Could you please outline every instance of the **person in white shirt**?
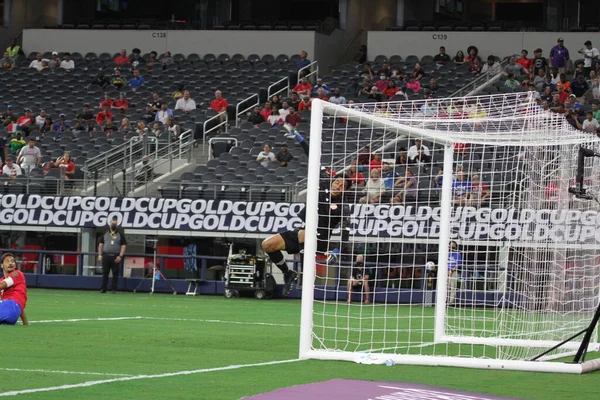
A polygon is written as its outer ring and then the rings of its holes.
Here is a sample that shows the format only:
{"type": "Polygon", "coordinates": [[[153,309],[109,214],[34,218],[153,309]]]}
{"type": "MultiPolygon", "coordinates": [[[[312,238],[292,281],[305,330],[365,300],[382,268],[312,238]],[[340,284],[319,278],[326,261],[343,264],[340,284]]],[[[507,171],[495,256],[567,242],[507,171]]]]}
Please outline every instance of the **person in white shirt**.
{"type": "Polygon", "coordinates": [[[279,114],[282,120],[285,121],[286,117],[288,116],[290,112],[289,105],[285,100],[283,103],[282,101],[282,108],[278,110],[279,112],[279,114]]]}
{"type": "Polygon", "coordinates": [[[593,67],[595,62],[597,62],[599,57],[600,57],[600,53],[597,48],[593,47],[591,41],[587,40],[584,44],[585,48],[579,51],[584,57],[584,76],[588,78],[593,67]]]}
{"type": "Polygon", "coordinates": [[[3,167],[2,169],[2,173],[7,176],[8,176],[11,181],[15,179],[17,176],[22,175],[22,171],[19,165],[13,163],[11,156],[6,158],[6,163],[3,167]]]}
{"type": "Polygon", "coordinates": [[[17,162],[21,167],[24,171],[29,172],[33,169],[38,167],[41,159],[41,152],[39,148],[35,144],[36,140],[33,138],[31,138],[27,146],[23,147],[20,151],[18,157],[17,162]]]}
{"type": "Polygon", "coordinates": [[[40,114],[35,118],[35,122],[37,126],[42,127],[44,124],[47,117],[46,115],[46,111],[44,109],[40,109],[40,114]]]}
{"type": "Polygon", "coordinates": [[[271,147],[269,144],[265,144],[262,152],[259,153],[256,160],[260,162],[263,167],[267,167],[270,161],[276,161],[276,157],[272,151],[271,147]]]}
{"type": "Polygon", "coordinates": [[[428,160],[430,156],[430,151],[428,147],[422,144],[421,139],[415,139],[415,144],[409,148],[407,155],[408,159],[414,162],[420,162],[418,161],[424,162],[428,160]]]}
{"type": "Polygon", "coordinates": [[[285,121],[284,120],[281,116],[278,109],[274,109],[272,114],[268,117],[268,123],[275,127],[276,126],[283,123],[285,121]]]}
{"type": "Polygon", "coordinates": [[[64,54],[65,59],[61,62],[60,67],[61,68],[62,68],[69,71],[75,69],[75,65],[73,60],[71,58],[70,52],[69,54],[68,52],[64,54]]]}
{"type": "Polygon", "coordinates": [[[583,121],[582,126],[582,130],[592,133],[596,133],[600,127],[600,126],[599,122],[595,119],[593,118],[593,114],[591,111],[586,113],[586,119],[583,121]]]}
{"type": "Polygon", "coordinates": [[[173,116],[173,112],[172,110],[168,108],[168,104],[166,102],[162,102],[161,105],[161,109],[156,112],[155,121],[159,121],[164,125],[166,125],[168,118],[173,116]]]}
{"type": "Polygon", "coordinates": [[[370,176],[366,183],[365,188],[362,192],[366,195],[359,200],[360,203],[364,203],[375,204],[381,201],[381,196],[385,193],[386,189],[385,183],[383,179],[381,179],[381,171],[378,167],[370,171],[370,176]]]}
{"type": "Polygon", "coordinates": [[[339,88],[335,88],[333,92],[333,96],[329,97],[329,102],[333,104],[344,105],[342,104],[347,104],[346,97],[342,96],[339,88]]]}
{"type": "Polygon", "coordinates": [[[36,55],[36,59],[31,62],[29,66],[29,68],[34,68],[39,71],[42,69],[42,64],[43,58],[42,53],[37,53],[36,55]]]}
{"type": "Polygon", "coordinates": [[[502,72],[502,67],[500,63],[496,61],[495,57],[490,55],[488,58],[487,62],[483,67],[481,71],[482,74],[488,73],[491,75],[496,75],[502,72]]]}
{"type": "Polygon", "coordinates": [[[191,99],[189,90],[185,90],[184,92],[184,96],[178,100],[177,100],[175,108],[175,110],[182,110],[185,112],[189,112],[195,109],[196,109],[196,105],[195,100],[191,99]]]}

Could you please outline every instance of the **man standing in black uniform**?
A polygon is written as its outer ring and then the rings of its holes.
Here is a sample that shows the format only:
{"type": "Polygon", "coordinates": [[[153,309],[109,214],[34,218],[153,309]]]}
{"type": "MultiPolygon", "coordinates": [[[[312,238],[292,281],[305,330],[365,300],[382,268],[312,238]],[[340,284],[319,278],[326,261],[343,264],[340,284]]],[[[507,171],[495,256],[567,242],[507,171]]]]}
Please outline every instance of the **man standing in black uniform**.
{"type": "MultiPolygon", "coordinates": [[[[340,254],[339,248],[328,251],[330,235],[332,231],[342,224],[344,220],[350,216],[349,208],[344,205],[344,191],[351,189],[352,181],[345,176],[334,177],[327,171],[322,170],[319,185],[317,240],[317,253],[328,255],[328,263],[335,262],[340,254]]],[[[283,296],[288,295],[291,287],[297,276],[297,272],[289,269],[282,251],[286,251],[289,254],[297,254],[303,251],[306,231],[302,228],[273,235],[262,242],[262,249],[276,266],[283,272],[285,285],[284,284],[283,296]]],[[[310,146],[305,141],[302,135],[291,125],[285,123],[285,127],[288,131],[286,137],[296,139],[308,156],[310,146]]],[[[342,229],[342,242],[348,242],[348,233],[347,229],[342,229]]],[[[305,215],[299,216],[304,220],[305,215]]]]}
{"type": "Polygon", "coordinates": [[[107,288],[109,272],[112,270],[112,293],[116,293],[118,281],[119,267],[126,249],[127,241],[122,229],[118,228],[117,223],[117,218],[113,217],[108,230],[101,236],[98,248],[98,258],[102,265],[103,273],[102,286],[100,292],[105,293],[107,288]]]}

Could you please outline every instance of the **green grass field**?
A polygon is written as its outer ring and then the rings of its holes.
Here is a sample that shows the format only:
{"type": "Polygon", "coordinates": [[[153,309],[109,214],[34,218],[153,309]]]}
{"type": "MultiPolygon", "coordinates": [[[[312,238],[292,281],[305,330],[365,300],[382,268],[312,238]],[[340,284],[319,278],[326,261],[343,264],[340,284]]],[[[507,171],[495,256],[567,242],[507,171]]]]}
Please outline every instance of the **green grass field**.
{"type": "Polygon", "coordinates": [[[277,388],[338,378],[413,382],[528,399],[596,399],[600,372],[580,376],[463,369],[459,368],[363,365],[347,362],[319,361],[301,361],[239,368],[235,366],[297,359],[300,312],[300,302],[291,300],[258,301],[253,299],[225,299],[221,297],[193,297],[123,293],[103,294],[92,292],[30,289],[27,315],[33,324],[29,326],[3,327],[4,349],[0,371],[2,386],[0,396],[12,394],[25,399],[236,399],[273,390],[277,388]],[[92,381],[110,381],[86,387],[70,387],[92,381]],[[42,388],[55,388],[61,386],[60,390],[25,392],[42,388]],[[171,373],[175,376],[154,376],[171,373]]]}

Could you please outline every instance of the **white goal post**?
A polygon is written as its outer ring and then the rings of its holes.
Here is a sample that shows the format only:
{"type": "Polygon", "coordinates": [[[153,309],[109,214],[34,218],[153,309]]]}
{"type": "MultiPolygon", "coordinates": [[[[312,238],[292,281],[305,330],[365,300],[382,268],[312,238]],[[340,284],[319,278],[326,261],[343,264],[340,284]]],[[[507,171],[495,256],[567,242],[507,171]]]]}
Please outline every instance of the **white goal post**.
{"type": "Polygon", "coordinates": [[[548,372],[583,373],[600,369],[598,333],[596,328],[587,348],[587,361],[576,363],[565,362],[581,345],[582,335],[535,361],[531,359],[589,326],[600,300],[600,203],[591,198],[600,194],[600,160],[584,159],[584,170],[576,171],[580,147],[600,154],[600,139],[595,135],[573,129],[563,116],[542,110],[528,92],[488,96],[342,105],[313,100],[309,132],[303,132],[310,144],[308,174],[300,347],[300,358],[355,361],[362,355],[375,354],[400,364],[431,365],[548,372]],[[319,182],[323,183],[322,167],[355,183],[332,207],[343,207],[345,215],[342,226],[330,226],[327,248],[340,250],[340,261],[328,264],[317,256],[317,230],[320,216],[330,212],[329,205],[319,202],[319,182]],[[585,188],[586,196],[572,195],[573,188],[585,188]],[[357,255],[365,257],[365,269],[355,262],[357,255]],[[349,231],[349,237],[340,234],[343,229],[349,231]]]}

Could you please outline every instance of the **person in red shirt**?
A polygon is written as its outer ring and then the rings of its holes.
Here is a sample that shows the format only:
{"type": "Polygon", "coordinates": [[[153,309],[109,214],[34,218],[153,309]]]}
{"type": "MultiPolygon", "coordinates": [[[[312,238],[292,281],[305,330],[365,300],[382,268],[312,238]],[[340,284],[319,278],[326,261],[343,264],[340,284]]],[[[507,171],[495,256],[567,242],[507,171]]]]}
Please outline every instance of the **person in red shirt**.
{"type": "Polygon", "coordinates": [[[260,115],[261,115],[264,117],[265,121],[268,121],[268,119],[272,113],[272,109],[271,104],[270,102],[266,102],[264,107],[263,110],[260,111],[260,115]]]}
{"type": "Polygon", "coordinates": [[[112,102],[112,106],[113,106],[118,109],[120,113],[125,113],[130,104],[126,97],[124,93],[121,93],[118,99],[117,99],[112,102]]]}
{"type": "Polygon", "coordinates": [[[565,88],[561,83],[557,83],[556,85],[557,93],[559,96],[560,102],[564,104],[567,100],[569,98],[569,94],[565,89],[565,88]]]}
{"type": "Polygon", "coordinates": [[[533,59],[531,59],[527,58],[528,54],[528,50],[523,49],[521,53],[521,57],[517,59],[517,63],[521,65],[526,69],[531,72],[532,72],[533,63],[533,59]]]}
{"type": "Polygon", "coordinates": [[[398,91],[398,89],[395,84],[392,80],[389,80],[387,86],[383,91],[382,93],[389,99],[393,97],[398,91]]]}
{"type": "Polygon", "coordinates": [[[354,162],[350,168],[349,174],[348,177],[358,186],[362,186],[365,184],[365,180],[364,175],[360,172],[358,171],[357,166],[354,162]]]}
{"type": "Polygon", "coordinates": [[[98,125],[102,125],[106,120],[112,120],[114,116],[111,112],[110,114],[109,108],[107,105],[103,105],[103,110],[98,113],[96,117],[96,121],[98,125]]]}
{"type": "Polygon", "coordinates": [[[299,112],[308,111],[310,111],[312,108],[312,101],[310,97],[308,96],[304,96],[301,101],[299,107],[299,112]]]}
{"type": "Polygon", "coordinates": [[[301,117],[299,113],[297,113],[293,107],[289,107],[289,112],[285,119],[285,122],[292,125],[294,127],[296,127],[301,121],[301,117]]]}
{"type": "Polygon", "coordinates": [[[26,110],[25,108],[25,115],[17,119],[17,123],[18,127],[26,133],[28,133],[31,131],[31,127],[36,124],[33,122],[35,121],[34,117],[31,114],[31,110],[27,108],[26,110]]]}
{"type": "Polygon", "coordinates": [[[27,300],[27,289],[25,277],[21,271],[16,270],[15,256],[11,253],[4,253],[0,260],[3,272],[3,276],[0,280],[1,301],[0,304],[0,324],[15,325],[20,316],[24,326],[29,324],[25,313],[25,309],[27,300]]]}
{"type": "Polygon", "coordinates": [[[309,96],[312,92],[313,86],[309,83],[307,78],[302,78],[300,82],[293,88],[293,92],[297,92],[299,96],[307,95],[309,96]]]}
{"type": "Polygon", "coordinates": [[[382,166],[382,155],[380,154],[375,154],[369,164],[370,171],[371,170],[376,169],[380,169],[382,166]]]}
{"type": "Polygon", "coordinates": [[[369,165],[371,161],[372,157],[371,151],[370,150],[370,146],[365,146],[362,151],[358,156],[358,164],[361,165],[369,165]]]}
{"type": "Polygon", "coordinates": [[[74,175],[76,166],[75,165],[75,164],[72,160],[69,152],[65,152],[63,156],[57,159],[55,164],[57,168],[64,168],[64,171],[65,179],[72,179],[74,175]]]}
{"type": "Polygon", "coordinates": [[[126,49],[122,49],[119,56],[115,57],[114,62],[116,65],[120,66],[124,64],[129,63],[130,61],[129,56],[128,58],[126,49]]]}
{"type": "Polygon", "coordinates": [[[228,104],[228,103],[226,99],[222,97],[222,93],[219,89],[215,93],[215,98],[210,104],[210,108],[218,112],[219,114],[219,118],[221,122],[225,120],[228,104]]]}
{"type": "Polygon", "coordinates": [[[103,109],[105,105],[110,109],[113,107],[114,103],[114,102],[109,94],[105,94],[104,100],[101,101],[98,108],[103,109]]]}

